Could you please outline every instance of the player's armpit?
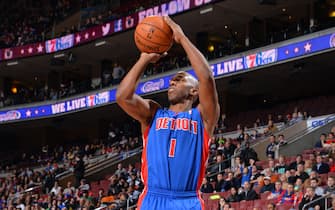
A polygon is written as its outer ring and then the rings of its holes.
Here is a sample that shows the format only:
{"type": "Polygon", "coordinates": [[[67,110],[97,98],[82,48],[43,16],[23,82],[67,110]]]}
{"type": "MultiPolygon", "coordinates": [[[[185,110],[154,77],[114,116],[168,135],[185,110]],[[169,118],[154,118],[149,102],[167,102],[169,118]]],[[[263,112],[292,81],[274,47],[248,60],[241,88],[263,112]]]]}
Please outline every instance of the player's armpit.
{"type": "Polygon", "coordinates": [[[121,96],[117,97],[117,102],[122,109],[128,114],[135,119],[140,122],[142,126],[147,126],[150,124],[153,117],[156,111],[160,106],[158,103],[152,100],[144,99],[136,94],[134,94],[131,99],[123,99],[121,96]]]}

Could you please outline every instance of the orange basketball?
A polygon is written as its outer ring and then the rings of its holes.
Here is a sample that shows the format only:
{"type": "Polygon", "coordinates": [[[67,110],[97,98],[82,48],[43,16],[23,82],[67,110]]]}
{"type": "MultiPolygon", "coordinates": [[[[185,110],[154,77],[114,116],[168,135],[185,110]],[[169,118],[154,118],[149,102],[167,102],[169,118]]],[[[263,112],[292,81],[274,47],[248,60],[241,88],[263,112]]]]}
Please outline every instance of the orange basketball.
{"type": "Polygon", "coordinates": [[[173,41],[173,33],[171,29],[161,16],[149,16],[142,20],[137,26],[135,30],[134,37],[135,42],[137,47],[141,52],[152,53],[163,53],[167,51],[171,48],[173,41]]]}

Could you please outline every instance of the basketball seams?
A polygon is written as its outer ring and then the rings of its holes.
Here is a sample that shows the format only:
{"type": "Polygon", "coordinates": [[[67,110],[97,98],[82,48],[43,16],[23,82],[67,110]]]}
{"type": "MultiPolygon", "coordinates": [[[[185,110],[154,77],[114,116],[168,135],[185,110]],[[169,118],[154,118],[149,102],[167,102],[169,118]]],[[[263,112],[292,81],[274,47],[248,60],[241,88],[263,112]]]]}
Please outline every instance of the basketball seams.
{"type": "Polygon", "coordinates": [[[172,37],[163,30],[159,27],[156,27],[158,26],[151,23],[143,22],[143,21],[139,24],[143,24],[151,26],[161,31],[167,38],[172,37]]]}
{"type": "Polygon", "coordinates": [[[144,40],[152,43],[160,46],[170,46],[170,44],[164,44],[155,42],[144,37],[139,33],[136,31],[135,30],[135,34],[140,37],[142,37],[140,38],[144,40]]]}
{"type": "Polygon", "coordinates": [[[168,51],[171,47],[173,43],[173,36],[171,28],[167,25],[161,17],[155,16],[151,16],[153,17],[148,17],[144,20],[139,23],[136,28],[134,34],[135,43],[140,51],[149,53],[151,52],[158,53],[162,53],[168,51]]]}

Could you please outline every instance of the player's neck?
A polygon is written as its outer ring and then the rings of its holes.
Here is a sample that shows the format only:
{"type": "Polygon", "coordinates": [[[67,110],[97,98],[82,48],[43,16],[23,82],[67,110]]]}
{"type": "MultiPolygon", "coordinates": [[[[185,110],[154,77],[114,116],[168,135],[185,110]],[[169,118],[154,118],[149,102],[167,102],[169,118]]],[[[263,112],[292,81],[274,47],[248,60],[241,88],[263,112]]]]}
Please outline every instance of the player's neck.
{"type": "Polygon", "coordinates": [[[188,110],[192,109],[192,105],[191,101],[186,101],[179,103],[175,104],[171,104],[169,107],[169,111],[170,110],[176,113],[188,111],[188,110]]]}

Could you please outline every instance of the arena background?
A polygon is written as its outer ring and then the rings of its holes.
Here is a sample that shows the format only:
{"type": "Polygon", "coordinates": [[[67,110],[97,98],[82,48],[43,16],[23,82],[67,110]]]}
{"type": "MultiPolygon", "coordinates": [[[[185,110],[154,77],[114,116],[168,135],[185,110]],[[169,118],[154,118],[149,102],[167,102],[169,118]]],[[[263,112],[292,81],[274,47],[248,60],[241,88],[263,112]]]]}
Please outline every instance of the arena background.
{"type": "MultiPolygon", "coordinates": [[[[61,146],[65,148],[77,145],[93,144],[108,145],[117,144],[126,138],[140,137],[139,124],[126,115],[113,101],[113,94],[105,95],[106,91],[115,90],[119,81],[112,77],[114,63],[119,64],[126,73],[139,55],[133,40],[134,27],[139,20],[147,15],[156,14],[168,14],[179,24],[190,38],[205,55],[213,66],[222,114],[226,115],[226,125],[219,124],[216,136],[236,136],[236,128],[238,124],[252,128],[257,117],[267,122],[269,113],[275,119],[279,114],[283,117],[298,110],[306,112],[313,117],[333,114],[335,110],[334,89],[334,34],[335,0],[298,0],[294,1],[282,0],[226,0],[130,1],[103,0],[97,1],[36,1],[18,0],[13,2],[4,1],[0,2],[0,9],[5,12],[0,15],[0,88],[1,92],[0,129],[3,178],[12,173],[7,167],[18,170],[25,167],[43,168],[48,161],[42,164],[34,164],[35,157],[27,161],[27,156],[40,153],[47,144],[50,151],[61,146]],[[85,105],[70,109],[68,103],[74,104],[76,99],[84,99],[85,105]],[[44,114],[53,105],[60,110],[44,114]],[[280,50],[286,47],[285,55],[280,59],[280,50]],[[68,107],[61,111],[62,106],[68,107]]],[[[164,106],[168,105],[165,88],[158,80],[177,71],[191,69],[180,46],[173,46],[168,55],[159,64],[150,66],[143,79],[143,85],[152,82],[148,89],[138,90],[147,98],[154,99],[164,106]]],[[[134,152],[127,147],[126,152],[119,152],[120,157],[106,157],[90,164],[85,177],[95,186],[102,187],[103,181],[114,173],[116,164],[130,162],[139,167],[140,143],[134,152]]],[[[295,143],[285,145],[281,150],[282,155],[295,155],[313,148],[314,144],[321,132],[329,132],[330,128],[322,127],[332,122],[332,118],[323,122],[324,118],[320,118],[322,122],[316,131],[309,129],[307,119],[301,128],[296,128],[288,139],[295,143]],[[308,132],[314,132],[313,141],[307,144],[303,142],[303,136],[308,132]],[[296,153],[292,154],[292,148],[296,153]]],[[[264,147],[268,141],[266,136],[253,146],[261,160],[265,160],[264,147]]],[[[63,185],[69,180],[76,181],[70,169],[65,167],[63,174],[56,176],[63,185]]],[[[220,171],[207,175],[212,178],[220,171]]],[[[214,208],[215,204],[209,204],[209,210],[214,208]]]]}

